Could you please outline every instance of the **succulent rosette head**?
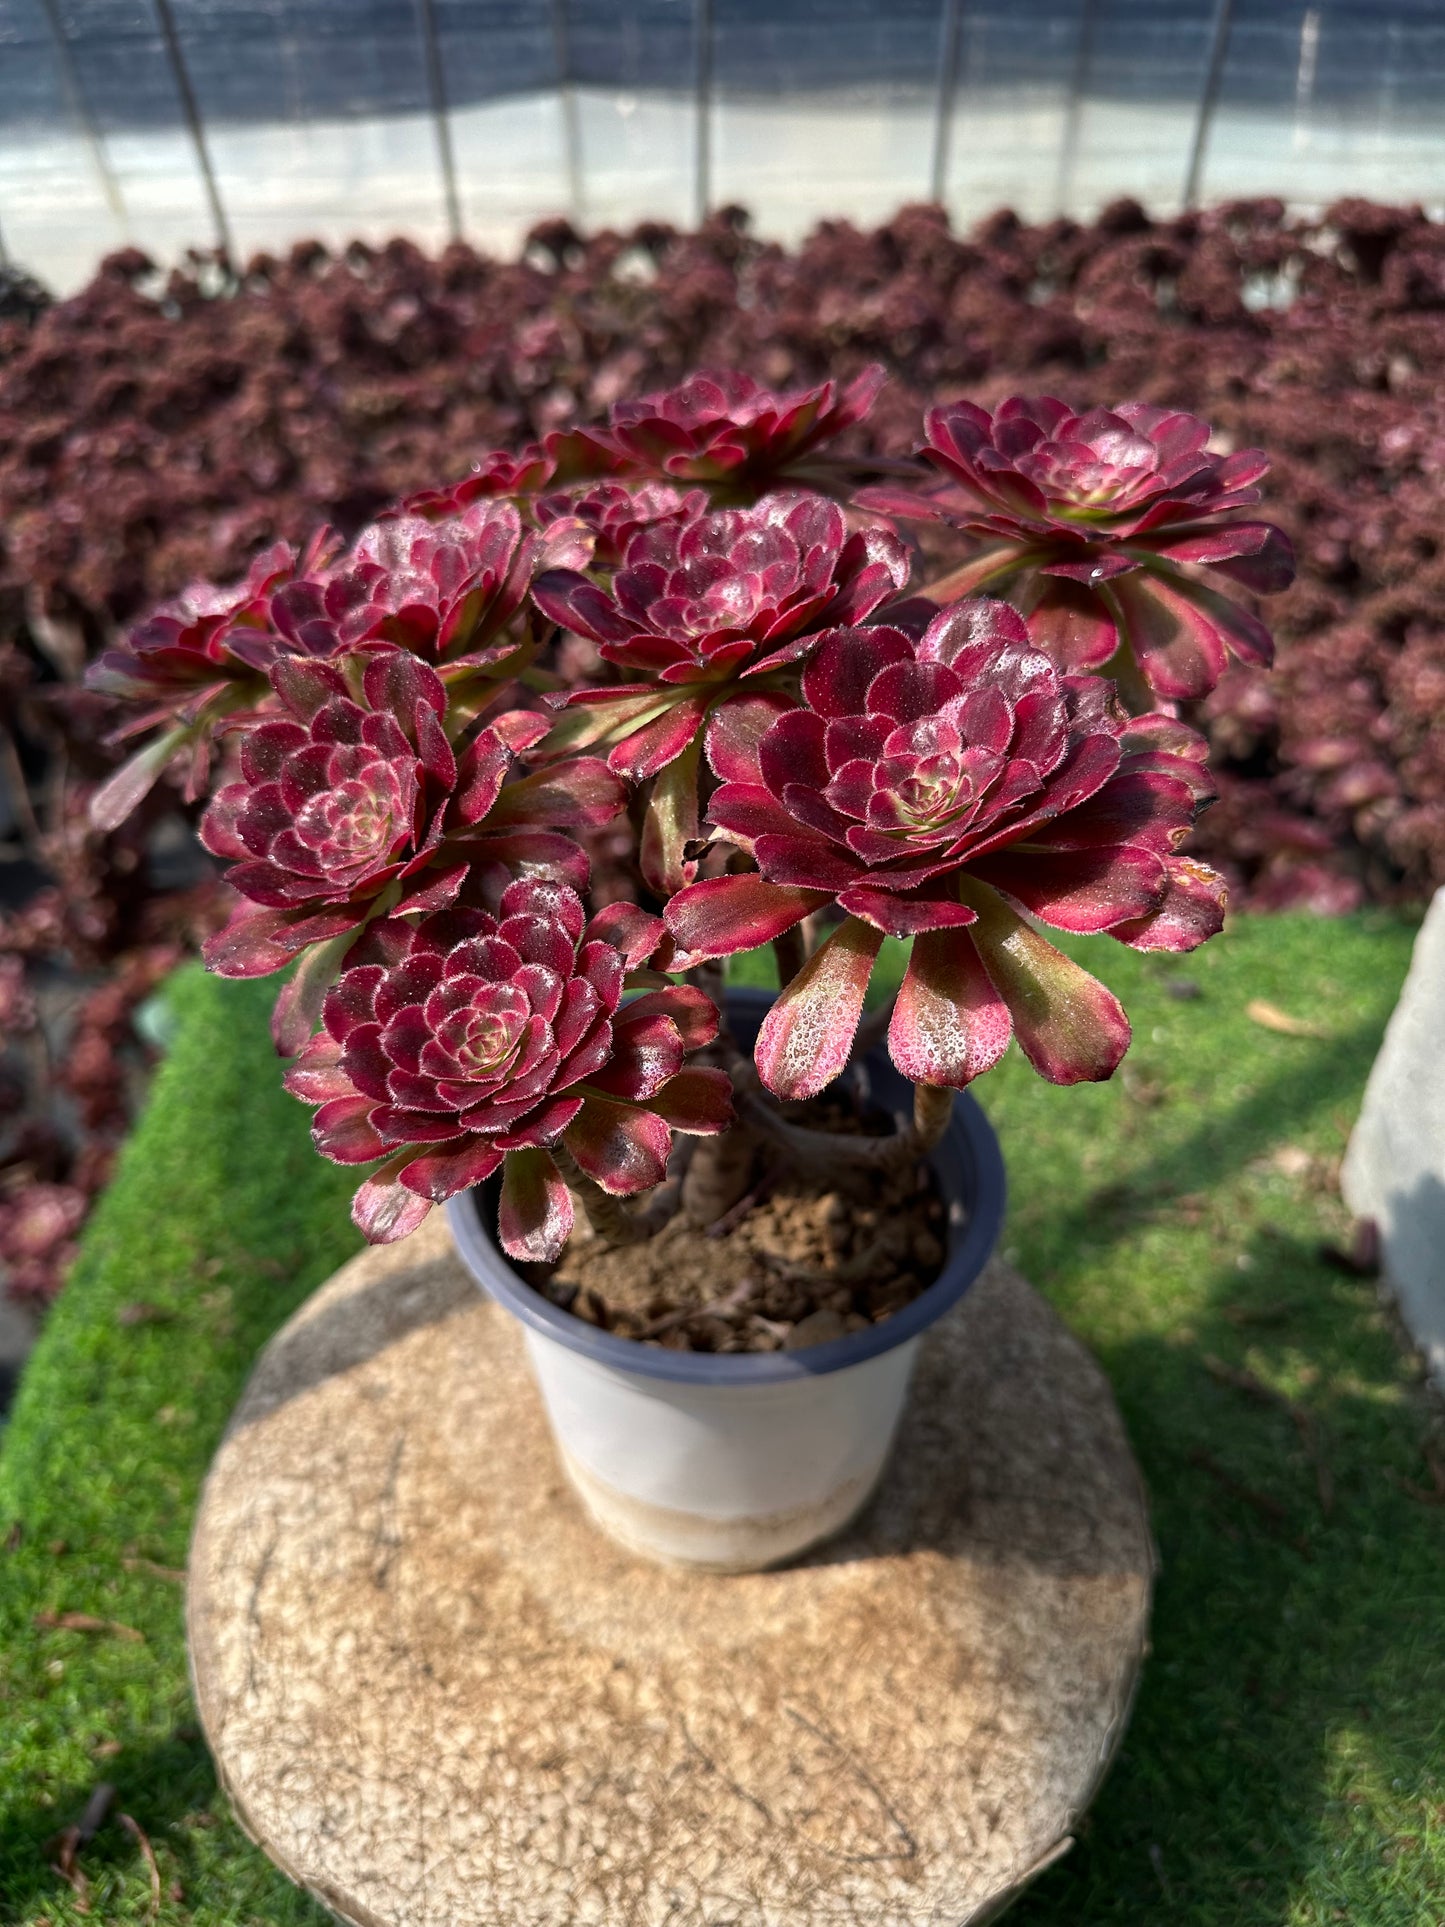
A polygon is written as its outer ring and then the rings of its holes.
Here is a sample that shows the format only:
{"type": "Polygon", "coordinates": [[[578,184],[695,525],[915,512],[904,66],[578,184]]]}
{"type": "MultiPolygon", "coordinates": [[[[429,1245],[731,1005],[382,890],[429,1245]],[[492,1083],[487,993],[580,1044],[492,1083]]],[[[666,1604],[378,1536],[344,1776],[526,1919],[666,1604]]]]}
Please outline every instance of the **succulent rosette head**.
{"type": "Polygon", "coordinates": [[[464,479],[444,487],[417,491],[401,499],[391,515],[436,521],[450,518],[479,502],[493,499],[534,497],[547,488],[562,488],[615,472],[621,465],[621,457],[610,447],[601,431],[575,429],[551,432],[539,443],[526,444],[519,452],[493,451],[481,459],[464,479]]]}
{"type": "Polygon", "coordinates": [[[651,482],[629,485],[606,479],[580,490],[551,492],[537,498],[534,511],[539,526],[543,527],[573,517],[591,531],[594,539],[592,562],[596,568],[615,569],[623,565],[629,545],[644,530],[662,524],[685,525],[700,518],[709,507],[707,492],[699,488],[684,490],[666,483],[651,482]]]}
{"type": "Polygon", "coordinates": [[[502,1247],[519,1261],[557,1258],[572,1227],[573,1207],[552,1150],[560,1143],[584,1173],[614,1196],[650,1189],[665,1176],[673,1132],[718,1133],[731,1122],[731,1086],[725,1072],[686,1064],[689,1053],[713,1040],[719,1024],[715,1005],[698,989],[672,985],[623,1002],[629,972],[644,964],[663,935],[660,921],[629,905],[613,906],[586,923],[579,897],[568,886],[521,879],[505,890],[496,913],[465,908],[378,927],[367,940],[379,958],[349,967],[324,999],[323,1025],[285,1079],[293,1094],[320,1106],[312,1130],[317,1149],[340,1164],[386,1160],[357,1192],[353,1216],[370,1241],[387,1242],[408,1234],[435,1204],[502,1171],[499,1223],[502,1247]]]}
{"type": "Polygon", "coordinates": [[[118,730],[113,740],[122,740],[159,726],[164,732],[112,776],[92,800],[91,815],[99,828],[114,829],[144,797],[168,762],[184,747],[192,750],[185,792],[188,801],[202,794],[209,771],[212,732],[223,717],[260,704],[270,696],[265,671],[277,652],[277,641],[270,628],[271,595],[298,575],[324,566],[340,545],[333,531],[323,528],[302,551],[278,542],[255,557],[242,583],[221,587],[198,580],[167,602],[87,668],[87,687],[144,707],[118,730]]]}
{"type": "Polygon", "coordinates": [[[550,484],[556,466],[541,444],[529,444],[518,452],[494,451],[482,458],[468,475],[457,482],[441,487],[415,491],[400,499],[385,519],[449,520],[482,501],[532,495],[550,484]]]}
{"type": "Polygon", "coordinates": [[[360,535],[348,556],[334,568],[287,585],[271,599],[271,616],[279,634],[300,653],[323,656],[377,644],[406,649],[435,666],[447,679],[484,672],[494,679],[522,667],[527,639],[506,633],[523,606],[532,578],[540,569],[584,564],[591,555],[591,537],[577,520],[555,520],[542,533],[526,530],[515,502],[483,499],[442,520],[402,514],[373,524],[360,535]]]}
{"type": "Polygon", "coordinates": [[[1026,612],[1032,637],[1070,671],[1103,667],[1124,647],[1156,696],[1171,700],[1202,698],[1216,685],[1231,654],[1247,664],[1268,666],[1274,656],[1270,633],[1251,611],[1207,581],[1207,571],[1256,595],[1286,588],[1293,577],[1293,551],[1281,529],[1236,513],[1256,505],[1268,460],[1256,449],[1221,456],[1208,450],[1209,425],[1189,414],[1136,402],[1079,413],[1057,398],[1014,396],[991,412],[968,402],[954,402],[929,412],[921,453],[947,477],[943,491],[921,496],[885,484],[860,492],[861,503],[886,513],[943,520],[978,539],[981,552],[947,578],[950,593],[1004,592],[1026,612]]]}
{"type": "Polygon", "coordinates": [[[848,532],[841,509],[822,496],[795,492],[774,496],[756,507],[655,521],[632,536],[617,572],[606,585],[574,570],[550,570],[533,585],[534,600],[552,622],[595,643],[604,659],[649,680],[578,692],[567,701],[594,709],[597,721],[573,729],[578,740],[597,741],[620,734],[610,753],[613,768],[637,779],[655,774],[688,744],[711,707],[739,684],[786,668],[811,649],[821,629],[861,621],[906,585],[909,564],[902,543],[885,528],[848,532]]]}
{"type": "Polygon", "coordinates": [[[1225,892],[1216,874],[1174,853],[1210,795],[1203,739],[1166,716],[1128,720],[1103,678],[1063,675],[1007,605],[976,598],[941,612],[917,641],[886,625],[829,634],[802,672],[803,706],[775,719],[735,709],[710,736],[709,753],[721,781],[709,813],[718,831],[750,851],[760,872],[693,883],[668,904],[666,924],[685,959],[724,955],[778,937],[810,913],[836,906],[845,919],[780,995],[761,1032],[755,1057],[765,1084],[781,1097],[812,1096],[844,1066],[883,935],[913,938],[912,954],[888,1033],[897,1067],[917,1083],[961,1087],[998,1061],[1012,1034],[1042,1075],[1059,1084],[1110,1076],[1130,1041],[1127,1021],[1114,996],[1042,936],[1031,919],[1071,932],[1105,932],[1137,949],[1189,950],[1221,927],[1225,892]]]}
{"type": "Polygon", "coordinates": [[[739,500],[750,501],[786,479],[819,479],[821,472],[811,473],[825,445],[865,418],[887,377],[882,367],[873,363],[846,385],[829,381],[815,387],[784,392],[771,391],[740,370],[703,370],[671,390],[613,404],[606,438],[629,472],[701,483],[739,500]]]}
{"type": "Polygon", "coordinates": [[[200,838],[211,853],[231,862],[227,880],[249,901],[205,947],[206,962],[221,975],[247,977],[275,972],[301,951],[320,945],[278,1002],[278,1044],[295,1050],[314,1016],[315,1001],[361,925],[385,911],[426,912],[455,903],[461,891],[524,870],[586,883],[586,858],[560,827],[604,824],[622,807],[623,787],[597,758],[505,783],[514,750],[495,728],[472,729],[459,746],[447,738],[447,692],[434,670],[395,648],[324,662],[285,659],[271,673],[279,713],[247,729],[240,744],[240,778],[218,790],[203,819],[200,838]]]}
{"type": "Polygon", "coordinates": [[[645,878],[665,895],[691,874],[680,853],[696,831],[698,766],[703,728],[743,692],[763,687],[809,652],[824,627],[861,621],[906,586],[909,564],[902,542],[884,528],[848,532],[842,511],[824,496],[779,492],[752,509],[715,510],[692,519],[668,519],[643,528],[629,541],[622,565],[606,586],[576,571],[555,571],[538,578],[532,595],[546,617],[595,643],[604,660],[648,679],[574,691],[565,700],[572,710],[548,739],[557,750],[607,745],[609,766],[634,781],[657,777],[641,854],[645,878]]]}

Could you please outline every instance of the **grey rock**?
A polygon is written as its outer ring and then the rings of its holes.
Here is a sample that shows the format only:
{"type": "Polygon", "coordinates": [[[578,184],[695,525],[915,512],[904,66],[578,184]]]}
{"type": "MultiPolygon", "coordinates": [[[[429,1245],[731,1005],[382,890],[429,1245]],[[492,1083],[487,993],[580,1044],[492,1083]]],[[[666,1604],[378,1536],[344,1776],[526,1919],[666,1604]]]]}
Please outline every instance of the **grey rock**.
{"type": "Polygon", "coordinates": [[[1357,1217],[1373,1219],[1378,1226],[1384,1274],[1435,1383],[1445,1390],[1445,891],[1437,891],[1415,943],[1411,966],[1367,1085],[1361,1112],[1351,1137],[1340,1179],[1345,1200],[1357,1217]]]}

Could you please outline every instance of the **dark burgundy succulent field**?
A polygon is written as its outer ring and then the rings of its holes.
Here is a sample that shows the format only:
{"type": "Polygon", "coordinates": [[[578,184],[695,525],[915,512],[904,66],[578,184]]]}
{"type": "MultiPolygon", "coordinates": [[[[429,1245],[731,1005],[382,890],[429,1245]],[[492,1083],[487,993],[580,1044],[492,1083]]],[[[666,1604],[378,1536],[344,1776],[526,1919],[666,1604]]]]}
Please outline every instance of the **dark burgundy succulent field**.
{"type": "MultiPolygon", "coordinates": [[[[432,262],[406,242],[333,256],[313,244],[233,273],[209,258],[165,280],[137,253],[112,257],[80,296],[52,306],[19,279],[0,288],[0,756],[21,860],[0,868],[0,1251],[13,1287],[48,1296],[124,1122],[136,1057],[129,1012],[169,964],[225,917],[189,829],[198,811],[167,781],[113,834],[90,829],[85,805],[124,753],[105,744],[117,715],[80,674],[125,630],[195,578],[240,578],[261,548],[332,522],[348,537],[393,498],[464,476],[481,458],[713,366],[744,368],[774,388],[855,377],[877,360],[892,374],[861,434],[890,452],[917,442],[929,406],[1054,393],[1081,407],[1129,398],[1192,411],[1213,423],[1225,448],[1261,447],[1271,460],[1263,511],[1295,540],[1299,579],[1269,607],[1280,655],[1273,675],[1232,667],[1191,717],[1207,731],[1221,796],[1190,849],[1227,873],[1237,902],[1341,912],[1366,901],[1410,900],[1445,880],[1445,734],[1431,727],[1445,702],[1445,558],[1440,552],[1445,460],[1445,229],[1414,211],[1345,202],[1310,224],[1256,201],[1158,223],[1124,202],[1087,227],[1062,221],[1029,228],[1003,212],[964,238],[934,208],[910,208],[872,234],[829,223],[793,253],[752,239],[733,210],[689,236],[658,225],[583,238],[561,221],[539,227],[518,263],[494,263],[456,245],[432,262]],[[95,981],[87,1002],[53,990],[95,981]]],[[[608,896],[621,893],[603,836],[593,851],[608,896]]],[[[904,524],[928,550],[938,532],[904,524]]]]}

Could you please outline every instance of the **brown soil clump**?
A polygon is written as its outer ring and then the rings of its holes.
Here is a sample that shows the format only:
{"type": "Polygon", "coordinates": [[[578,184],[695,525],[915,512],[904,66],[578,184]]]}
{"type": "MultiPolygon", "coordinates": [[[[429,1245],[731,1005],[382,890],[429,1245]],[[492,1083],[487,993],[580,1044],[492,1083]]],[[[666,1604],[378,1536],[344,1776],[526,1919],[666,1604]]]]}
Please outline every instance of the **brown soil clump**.
{"type": "Polygon", "coordinates": [[[791,1177],[762,1182],[748,1202],[709,1229],[690,1225],[679,1215],[648,1243],[610,1248],[587,1234],[584,1220],[552,1275],[537,1287],[555,1304],[610,1332],[672,1349],[722,1353],[771,1351],[824,1342],[884,1321],[920,1294],[938,1275],[946,1254],[945,1213],[932,1172],[922,1164],[889,1174],[855,1170],[829,1188],[791,1177]]]}

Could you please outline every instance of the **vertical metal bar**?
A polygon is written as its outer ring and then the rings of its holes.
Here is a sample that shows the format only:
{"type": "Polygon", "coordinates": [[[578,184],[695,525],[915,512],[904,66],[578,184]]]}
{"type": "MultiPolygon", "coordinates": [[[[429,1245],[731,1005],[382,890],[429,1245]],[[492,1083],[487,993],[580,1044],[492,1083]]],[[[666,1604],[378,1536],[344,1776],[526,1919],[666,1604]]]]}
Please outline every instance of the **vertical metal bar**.
{"type": "Polygon", "coordinates": [[[552,0],[552,22],[555,60],[562,124],[564,159],[570,209],[574,217],[580,219],[583,213],[584,187],[581,163],[580,127],[575,89],[571,79],[570,42],[567,0],[552,0]]]}
{"type": "Polygon", "coordinates": [[[1378,119],[1381,138],[1386,137],[1394,120],[1399,87],[1402,32],[1398,22],[1391,22],[1386,31],[1385,52],[1382,59],[1378,92],[1378,119]]]}
{"type": "Polygon", "coordinates": [[[92,116],[76,69],[72,47],[63,25],[56,0],[42,0],[55,51],[58,73],[71,115],[85,142],[105,202],[124,231],[128,226],[128,216],[99,133],[92,116]]]}
{"type": "Polygon", "coordinates": [[[1055,198],[1058,212],[1063,213],[1069,209],[1081,127],[1083,103],[1092,64],[1096,17],[1096,0],[1081,0],[1079,32],[1060,145],[1055,198]]]}
{"type": "Polygon", "coordinates": [[[442,181],[450,239],[456,241],[462,238],[462,219],[448,102],[435,13],[434,0],[419,0],[428,92],[442,181]]]}
{"type": "Polygon", "coordinates": [[[220,248],[231,258],[234,252],[231,234],[210,157],[198,104],[181,48],[169,0],[154,0],[184,115],[209,204],[220,248]]]}
{"type": "Polygon", "coordinates": [[[941,205],[946,201],[947,179],[958,74],[962,19],[962,0],[945,0],[940,53],[938,93],[930,183],[930,200],[941,205]]]}
{"type": "Polygon", "coordinates": [[[290,119],[299,123],[303,118],[299,55],[296,32],[289,0],[279,0],[277,19],[277,39],[278,55],[286,77],[287,111],[290,119]]]}
{"type": "Polygon", "coordinates": [[[1216,0],[1208,57],[1182,193],[1183,207],[1197,206],[1212,124],[1220,92],[1232,25],[1233,0],[1216,0]]]}
{"type": "Polygon", "coordinates": [[[1311,6],[1305,12],[1301,26],[1299,62],[1297,70],[1295,100],[1295,115],[1291,147],[1298,153],[1308,146],[1309,138],[1307,118],[1313,102],[1317,74],[1320,25],[1320,10],[1311,6]]]}
{"type": "Polygon", "coordinates": [[[696,66],[695,217],[700,224],[706,217],[712,200],[712,106],[714,50],[712,0],[695,0],[696,66]]]}

